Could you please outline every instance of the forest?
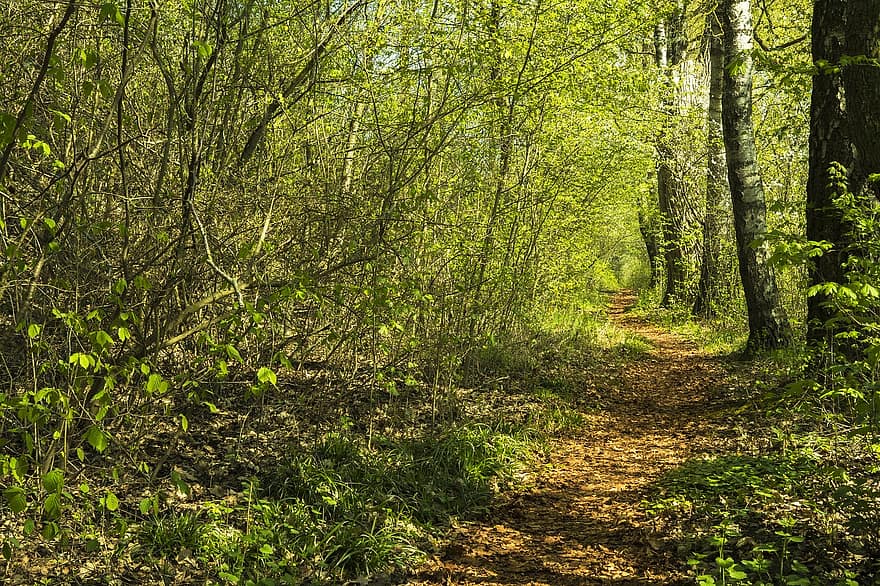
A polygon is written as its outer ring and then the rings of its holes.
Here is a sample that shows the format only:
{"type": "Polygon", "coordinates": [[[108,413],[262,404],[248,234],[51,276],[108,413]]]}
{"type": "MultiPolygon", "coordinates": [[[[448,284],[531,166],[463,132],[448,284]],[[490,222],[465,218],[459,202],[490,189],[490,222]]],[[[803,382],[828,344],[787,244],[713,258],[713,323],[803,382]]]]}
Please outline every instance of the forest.
{"type": "Polygon", "coordinates": [[[880,1],[861,0],[6,0],[0,8],[0,582],[9,584],[474,585],[880,585],[880,1]]]}

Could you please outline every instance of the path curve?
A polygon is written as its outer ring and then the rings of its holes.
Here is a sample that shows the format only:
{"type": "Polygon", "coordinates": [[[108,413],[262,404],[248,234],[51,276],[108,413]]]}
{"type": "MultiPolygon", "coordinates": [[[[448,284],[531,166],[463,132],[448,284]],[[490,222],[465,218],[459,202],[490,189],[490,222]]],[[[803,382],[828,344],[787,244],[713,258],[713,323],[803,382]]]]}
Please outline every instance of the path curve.
{"type": "Polygon", "coordinates": [[[547,466],[536,474],[532,488],[500,498],[485,521],[454,527],[446,551],[426,564],[405,584],[412,586],[559,586],[692,584],[667,552],[661,536],[654,533],[639,505],[653,481],[685,460],[711,448],[715,440],[708,420],[713,392],[727,381],[720,362],[697,349],[694,344],[626,313],[636,300],[631,291],[616,294],[609,309],[611,319],[626,330],[647,340],[653,347],[646,355],[607,365],[595,377],[595,384],[607,401],[602,412],[587,414],[588,426],[581,435],[557,441],[547,466]]]}

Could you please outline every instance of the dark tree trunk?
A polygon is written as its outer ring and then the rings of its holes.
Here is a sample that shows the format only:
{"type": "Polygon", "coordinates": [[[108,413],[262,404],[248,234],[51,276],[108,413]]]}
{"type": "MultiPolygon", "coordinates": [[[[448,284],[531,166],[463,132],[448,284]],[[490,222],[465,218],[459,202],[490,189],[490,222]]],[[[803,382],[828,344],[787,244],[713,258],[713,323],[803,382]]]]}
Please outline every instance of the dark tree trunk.
{"type": "Polygon", "coordinates": [[[774,273],[768,262],[769,246],[760,240],[766,233],[766,208],[764,191],[757,164],[752,117],[752,30],[749,0],[726,0],[724,7],[724,43],[726,59],[729,66],[725,67],[723,99],[723,128],[729,181],[732,199],[739,266],[748,309],[749,336],[745,352],[750,355],[769,349],[785,347],[791,343],[791,329],[780,302],[774,273]]]}
{"type": "Polygon", "coordinates": [[[642,206],[638,212],[639,229],[645,246],[650,268],[650,281],[649,286],[653,289],[658,283],[661,269],[660,262],[661,261],[660,252],[658,244],[657,231],[653,215],[642,206]]]}
{"type": "MultiPolygon", "coordinates": [[[[880,3],[875,1],[853,0],[842,2],[831,0],[816,0],[812,24],[812,55],[818,69],[813,78],[811,109],[809,172],[807,188],[807,239],[813,241],[828,241],[834,247],[815,260],[810,267],[811,285],[829,282],[845,283],[848,257],[855,245],[841,210],[833,204],[839,192],[833,177],[845,177],[847,191],[857,195],[871,195],[880,199],[880,184],[870,181],[871,175],[880,172],[880,69],[875,62],[880,56],[880,3]],[[843,57],[848,57],[849,63],[840,66],[843,57]]],[[[820,292],[808,299],[807,339],[811,344],[832,346],[836,334],[855,325],[839,319],[833,300],[820,292]]]]}
{"type": "MultiPolygon", "coordinates": [[[[819,68],[813,79],[811,106],[809,150],[809,172],[807,186],[807,200],[806,235],[808,240],[834,242],[835,248],[815,260],[810,267],[811,286],[826,282],[841,282],[843,278],[844,248],[842,221],[841,214],[832,203],[836,192],[831,185],[830,169],[835,162],[846,168],[852,167],[852,153],[841,100],[843,93],[842,80],[839,69],[830,65],[839,63],[845,44],[845,6],[837,0],[816,0],[812,24],[812,55],[819,68]]],[[[830,343],[834,332],[829,322],[835,312],[827,296],[819,294],[808,299],[807,339],[812,344],[830,343]]]]}
{"type": "Polygon", "coordinates": [[[850,0],[846,3],[846,52],[855,62],[843,68],[843,81],[849,132],[855,156],[851,173],[851,192],[858,195],[870,194],[880,200],[880,180],[870,178],[880,172],[880,61],[880,3],[876,0],[850,0]]]}

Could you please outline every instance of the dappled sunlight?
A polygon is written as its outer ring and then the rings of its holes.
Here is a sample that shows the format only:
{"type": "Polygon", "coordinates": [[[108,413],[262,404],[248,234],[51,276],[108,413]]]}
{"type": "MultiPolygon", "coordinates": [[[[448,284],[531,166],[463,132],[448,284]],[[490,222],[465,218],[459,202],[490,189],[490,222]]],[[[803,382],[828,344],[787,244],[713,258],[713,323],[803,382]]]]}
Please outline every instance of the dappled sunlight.
{"type": "Polygon", "coordinates": [[[611,326],[626,334],[623,338],[644,340],[647,349],[634,358],[621,351],[604,364],[592,365],[589,377],[604,399],[601,407],[584,415],[586,425],[572,437],[557,441],[543,467],[530,474],[530,488],[503,495],[491,508],[484,522],[459,525],[449,533],[450,545],[406,584],[516,585],[679,584],[687,579],[664,544],[664,535],[656,533],[641,504],[653,482],[694,455],[717,448],[725,427],[711,421],[707,412],[720,406],[710,403],[711,390],[732,383],[720,365],[690,343],[625,312],[635,299],[625,292],[616,296],[610,310],[611,326]]]}

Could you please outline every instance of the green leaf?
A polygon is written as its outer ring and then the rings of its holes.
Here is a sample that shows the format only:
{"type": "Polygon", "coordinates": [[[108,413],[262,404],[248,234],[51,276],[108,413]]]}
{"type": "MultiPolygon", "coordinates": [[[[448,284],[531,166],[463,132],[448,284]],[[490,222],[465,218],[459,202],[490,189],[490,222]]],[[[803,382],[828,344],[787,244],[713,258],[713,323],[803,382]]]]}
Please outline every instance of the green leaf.
{"type": "Polygon", "coordinates": [[[221,579],[231,584],[239,584],[240,579],[237,575],[222,571],[217,574],[221,579]]]}
{"type": "Polygon", "coordinates": [[[94,363],[94,359],[89,355],[85,353],[78,352],[73,354],[69,356],[69,363],[77,365],[84,369],[88,368],[94,363]]]}
{"type": "Polygon", "coordinates": [[[127,328],[123,327],[119,327],[117,330],[117,336],[121,342],[123,342],[131,338],[131,333],[127,328]]]}
{"type": "Polygon", "coordinates": [[[119,506],[119,502],[118,498],[112,491],[108,491],[105,497],[102,499],[104,507],[109,511],[114,511],[118,510],[119,506]]]}
{"type": "Polygon", "coordinates": [[[42,481],[43,488],[48,492],[53,493],[60,493],[63,488],[63,474],[61,470],[57,469],[53,469],[43,476],[42,481]]]}
{"type": "Polygon", "coordinates": [[[95,334],[95,342],[100,348],[104,348],[114,343],[114,341],[110,335],[106,331],[102,330],[98,330],[95,334]]]}
{"type": "Polygon", "coordinates": [[[100,21],[113,20],[119,24],[124,26],[125,19],[119,7],[116,2],[110,1],[101,5],[99,16],[100,21]]]}
{"type": "Polygon", "coordinates": [[[27,507],[27,500],[25,492],[21,487],[9,487],[3,490],[3,494],[11,510],[15,513],[22,513],[27,507]]]}
{"type": "Polygon", "coordinates": [[[193,41],[193,46],[196,48],[200,58],[206,60],[210,57],[213,51],[211,45],[203,41],[198,41],[193,41]]]}
{"type": "Polygon", "coordinates": [[[33,339],[39,336],[42,328],[39,324],[31,324],[28,328],[28,334],[29,338],[33,339]]]}
{"type": "Polygon", "coordinates": [[[46,540],[50,540],[57,536],[60,530],[56,522],[50,522],[45,524],[41,533],[42,537],[46,540]]]}
{"type": "Polygon", "coordinates": [[[231,360],[235,360],[239,362],[239,363],[243,363],[243,360],[238,350],[231,344],[227,344],[225,347],[226,352],[228,356],[231,360]]]}
{"type": "Polygon", "coordinates": [[[108,447],[107,435],[97,426],[94,425],[89,427],[86,433],[86,439],[91,446],[97,451],[101,453],[108,447]]]}
{"type": "Polygon", "coordinates": [[[276,387],[277,377],[273,370],[267,367],[261,367],[258,372],[257,375],[259,382],[264,383],[269,383],[276,387]]]}
{"type": "Polygon", "coordinates": [[[156,393],[161,394],[165,393],[168,389],[169,383],[163,379],[161,375],[156,373],[150,374],[146,386],[146,390],[148,394],[152,394],[156,393]]]}
{"type": "Polygon", "coordinates": [[[727,572],[730,578],[734,580],[743,580],[747,578],[747,573],[739,569],[735,566],[731,566],[733,567],[727,568],[727,572]]]}
{"type": "Polygon", "coordinates": [[[49,494],[43,503],[43,512],[47,519],[56,520],[60,518],[61,514],[61,495],[57,493],[49,494]]]}
{"type": "Polygon", "coordinates": [[[185,434],[188,430],[189,424],[186,416],[182,414],[181,413],[179,417],[181,429],[185,434]]]}

